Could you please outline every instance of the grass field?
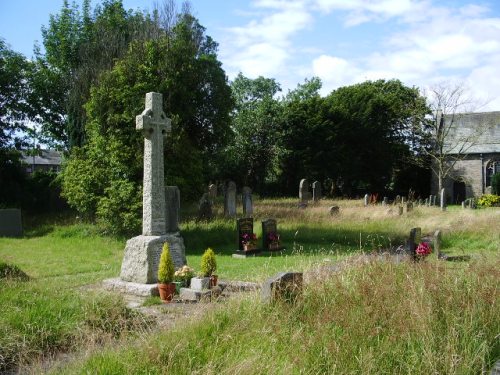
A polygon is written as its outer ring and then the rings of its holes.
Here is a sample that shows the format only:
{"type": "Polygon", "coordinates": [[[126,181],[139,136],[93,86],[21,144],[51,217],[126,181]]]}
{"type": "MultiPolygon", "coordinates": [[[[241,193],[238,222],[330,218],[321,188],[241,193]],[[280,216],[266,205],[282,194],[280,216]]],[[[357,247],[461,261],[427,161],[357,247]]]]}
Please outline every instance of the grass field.
{"type": "Polygon", "coordinates": [[[324,201],[305,210],[298,210],[294,199],[258,200],[255,206],[255,232],[260,235],[260,219],[271,217],[278,219],[278,228],[287,250],[282,257],[261,257],[242,260],[230,257],[236,246],[235,220],[217,219],[210,223],[196,223],[187,212],[181,225],[189,265],[199,270],[200,257],[205,248],[210,246],[216,251],[219,278],[260,281],[281,270],[303,270],[321,262],[340,260],[354,254],[402,245],[411,227],[420,226],[424,234],[431,234],[437,229],[443,230],[443,250],[452,254],[474,254],[472,264],[440,265],[432,254],[424,267],[393,267],[375,264],[365,268],[354,266],[349,275],[306,290],[304,303],[291,308],[261,306],[251,297],[233,302],[235,306],[220,306],[206,321],[190,324],[181,331],[149,335],[153,323],[124,307],[119,297],[94,292],[92,286],[104,279],[118,276],[126,239],[101,236],[93,225],[51,219],[30,225],[23,239],[0,238],[0,261],[17,266],[31,278],[28,282],[6,277],[0,280],[0,369],[32,363],[56,353],[87,349],[136,340],[149,349],[161,341],[161,348],[148,353],[132,344],[99,354],[62,370],[71,373],[271,373],[289,373],[290,365],[299,372],[352,373],[411,373],[479,373],[499,356],[499,320],[493,309],[498,309],[498,273],[500,241],[500,209],[467,210],[451,206],[445,213],[436,208],[418,207],[410,214],[399,217],[381,207],[362,207],[361,201],[324,201]],[[332,205],[340,205],[341,215],[330,218],[327,208],[332,205]],[[247,332],[239,332],[235,327],[240,324],[253,327],[247,332]],[[356,332],[352,341],[345,336],[347,331],[356,332]],[[217,342],[214,349],[199,343],[217,342]],[[296,351],[305,345],[309,348],[304,354],[296,351]],[[317,330],[324,320],[326,329],[317,330]],[[365,339],[361,332],[371,332],[365,339]],[[135,360],[146,355],[146,361],[135,360]]]}

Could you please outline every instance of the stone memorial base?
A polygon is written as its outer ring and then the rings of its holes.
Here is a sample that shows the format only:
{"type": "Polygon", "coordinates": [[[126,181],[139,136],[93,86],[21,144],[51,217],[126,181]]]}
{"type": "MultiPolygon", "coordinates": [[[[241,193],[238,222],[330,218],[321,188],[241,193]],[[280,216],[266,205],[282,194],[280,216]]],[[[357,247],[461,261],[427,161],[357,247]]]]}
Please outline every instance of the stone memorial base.
{"type": "Polygon", "coordinates": [[[258,256],[259,257],[281,256],[284,250],[285,251],[285,247],[280,247],[272,250],[268,250],[256,249],[248,251],[239,251],[239,250],[232,254],[232,257],[235,258],[244,259],[258,256]]]}
{"type": "Polygon", "coordinates": [[[159,295],[157,284],[144,284],[124,281],[119,278],[114,278],[110,279],[103,280],[103,286],[105,290],[115,291],[126,294],[130,294],[143,297],[155,296],[159,295]]]}
{"type": "Polygon", "coordinates": [[[126,247],[121,269],[120,279],[129,282],[143,284],[153,284],[157,282],[157,274],[159,261],[164,242],[168,242],[170,248],[170,252],[176,269],[181,267],[186,264],[185,249],[183,239],[178,232],[175,233],[170,233],[160,236],[146,236],[142,235],[132,238],[127,241],[126,247]]]}

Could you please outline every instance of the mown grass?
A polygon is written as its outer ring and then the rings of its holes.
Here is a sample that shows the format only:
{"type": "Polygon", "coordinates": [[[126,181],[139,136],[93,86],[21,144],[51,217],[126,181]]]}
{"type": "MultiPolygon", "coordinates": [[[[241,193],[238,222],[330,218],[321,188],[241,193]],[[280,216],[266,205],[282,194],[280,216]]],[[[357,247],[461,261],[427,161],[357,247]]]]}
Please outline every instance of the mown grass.
{"type": "MultiPolygon", "coordinates": [[[[94,286],[99,285],[102,279],[118,276],[126,239],[101,236],[93,225],[76,222],[74,218],[63,217],[55,219],[33,220],[23,239],[0,238],[0,260],[27,274],[28,281],[12,278],[0,278],[0,370],[29,363],[62,351],[71,351],[81,347],[100,345],[139,332],[145,332],[152,324],[124,307],[120,298],[93,292],[94,286]]],[[[219,218],[210,223],[198,223],[188,217],[181,224],[182,235],[185,239],[188,263],[198,270],[202,252],[208,247],[214,248],[217,255],[219,278],[261,281],[280,270],[307,270],[319,262],[334,262],[353,254],[389,248],[402,244],[411,227],[421,226],[424,234],[431,234],[437,229],[443,230],[443,250],[452,253],[471,253],[490,262],[496,262],[500,243],[500,232],[498,228],[500,209],[466,211],[453,207],[444,213],[435,208],[418,207],[408,215],[399,217],[382,207],[362,207],[361,201],[323,201],[304,210],[296,209],[296,199],[258,200],[255,206],[255,230],[260,237],[260,220],[270,217],[278,219],[278,228],[287,249],[283,256],[261,257],[241,260],[230,257],[236,248],[236,225],[234,220],[219,218]],[[341,212],[338,217],[330,217],[327,210],[330,205],[339,205],[341,212]]],[[[259,311],[248,310],[256,301],[242,302],[241,307],[228,307],[269,320],[271,315],[259,315],[259,311]]],[[[241,365],[241,373],[252,373],[253,356],[248,357],[241,365]]],[[[289,361],[291,357],[283,349],[276,358],[289,361]]],[[[255,373],[261,372],[258,365],[255,373]]],[[[223,324],[214,320],[215,325],[223,324]]],[[[258,339],[249,339],[251,343],[258,339]]]]}
{"type": "Polygon", "coordinates": [[[294,304],[281,303],[266,305],[260,303],[256,295],[233,301],[228,305],[217,307],[201,321],[191,321],[171,331],[158,333],[136,343],[93,354],[82,360],[54,370],[53,373],[158,374],[319,374],[477,374],[487,371],[500,354],[498,334],[500,327],[498,299],[499,261],[498,256],[494,264],[481,260],[463,268],[449,268],[437,262],[426,262],[422,264],[394,264],[387,262],[352,263],[339,273],[317,279],[306,285],[303,297],[294,304]]]}

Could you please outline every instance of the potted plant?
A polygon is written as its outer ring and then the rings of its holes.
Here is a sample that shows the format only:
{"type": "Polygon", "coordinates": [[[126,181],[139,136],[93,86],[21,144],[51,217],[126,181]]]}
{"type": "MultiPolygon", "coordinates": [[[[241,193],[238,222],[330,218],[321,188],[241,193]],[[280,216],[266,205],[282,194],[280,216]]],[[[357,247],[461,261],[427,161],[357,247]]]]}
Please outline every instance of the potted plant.
{"type": "Polygon", "coordinates": [[[210,248],[207,248],[203,255],[201,259],[201,271],[204,277],[210,277],[210,286],[217,286],[217,275],[215,274],[217,267],[215,255],[214,251],[210,248]]]}
{"type": "Polygon", "coordinates": [[[174,295],[175,291],[175,284],[173,283],[174,271],[174,266],[169,247],[168,243],[164,243],[158,269],[158,288],[161,298],[163,302],[167,303],[171,301],[174,295]]]}
{"type": "Polygon", "coordinates": [[[179,287],[189,287],[190,281],[191,279],[194,275],[194,269],[186,265],[184,265],[184,266],[178,269],[174,274],[174,283],[178,283],[179,287]]]}
{"type": "Polygon", "coordinates": [[[255,233],[243,233],[241,237],[242,238],[242,242],[243,250],[246,251],[252,250],[256,248],[257,237],[255,233]]]}

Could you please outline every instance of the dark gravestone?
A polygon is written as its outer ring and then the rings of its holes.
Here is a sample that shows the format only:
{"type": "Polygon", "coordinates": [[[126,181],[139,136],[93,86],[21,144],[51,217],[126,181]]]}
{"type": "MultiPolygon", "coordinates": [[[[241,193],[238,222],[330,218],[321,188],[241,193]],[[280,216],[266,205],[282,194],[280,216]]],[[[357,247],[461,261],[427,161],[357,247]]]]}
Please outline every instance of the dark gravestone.
{"type": "Polygon", "coordinates": [[[22,237],[23,233],[21,209],[0,209],[0,236],[11,237],[22,237]]]}
{"type": "Polygon", "coordinates": [[[279,233],[277,230],[277,221],[274,219],[269,219],[262,221],[262,244],[263,250],[274,251],[278,251],[285,249],[280,244],[279,233]]]}
{"type": "Polygon", "coordinates": [[[238,244],[238,249],[239,251],[243,251],[244,234],[245,235],[251,236],[254,234],[253,227],[253,218],[242,218],[237,220],[237,224],[238,244]]]}
{"type": "Polygon", "coordinates": [[[294,302],[302,296],[303,278],[303,274],[296,272],[284,272],[276,275],[277,276],[272,277],[265,281],[262,287],[261,296],[263,303],[272,303],[278,301],[294,302]]]}
{"type": "Polygon", "coordinates": [[[417,227],[418,228],[412,228],[410,231],[410,236],[408,240],[407,247],[407,254],[414,259],[416,259],[416,249],[418,245],[421,241],[421,228],[417,227]]]}
{"type": "Polygon", "coordinates": [[[340,210],[339,206],[333,206],[329,207],[329,212],[330,216],[338,216],[340,214],[340,210]]]}
{"type": "Polygon", "coordinates": [[[406,210],[407,213],[412,211],[413,209],[413,204],[412,202],[408,202],[405,204],[406,210]]]}
{"type": "Polygon", "coordinates": [[[166,233],[179,232],[180,209],[180,192],[178,186],[165,186],[166,216],[166,233]]]}
{"type": "Polygon", "coordinates": [[[315,181],[314,183],[313,181],[312,188],[313,200],[314,202],[319,201],[322,197],[321,183],[319,181],[315,181]]]}

